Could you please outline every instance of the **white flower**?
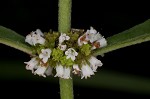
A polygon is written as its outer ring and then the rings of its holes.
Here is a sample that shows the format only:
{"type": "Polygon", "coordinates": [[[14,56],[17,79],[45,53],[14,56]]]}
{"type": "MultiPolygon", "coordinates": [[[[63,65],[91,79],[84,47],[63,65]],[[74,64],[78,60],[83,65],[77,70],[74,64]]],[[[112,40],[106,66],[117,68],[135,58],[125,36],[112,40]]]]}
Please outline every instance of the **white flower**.
{"type": "Polygon", "coordinates": [[[70,71],[71,71],[69,67],[67,68],[66,66],[64,69],[64,73],[62,78],[67,79],[71,78],[70,75],[70,71]]]}
{"type": "Polygon", "coordinates": [[[29,43],[30,45],[34,45],[33,42],[33,40],[31,34],[28,34],[26,37],[25,42],[29,43]]]}
{"type": "Polygon", "coordinates": [[[92,34],[96,34],[98,32],[92,27],[90,27],[90,30],[87,30],[92,34]]]}
{"type": "Polygon", "coordinates": [[[45,72],[46,75],[48,76],[52,75],[52,70],[54,69],[50,66],[48,66],[45,72]]]}
{"type": "Polygon", "coordinates": [[[59,38],[59,44],[62,44],[65,40],[69,40],[71,38],[64,33],[61,33],[60,37],[59,38]]]}
{"type": "Polygon", "coordinates": [[[63,45],[59,44],[58,48],[63,51],[65,51],[67,47],[67,45],[63,45]]]}
{"type": "Polygon", "coordinates": [[[31,70],[33,74],[34,70],[35,69],[36,69],[39,62],[36,58],[32,58],[29,62],[24,62],[26,65],[27,63],[26,68],[27,70],[31,70]]]}
{"type": "Polygon", "coordinates": [[[78,73],[82,70],[80,70],[78,64],[74,64],[73,67],[73,69],[72,73],[76,74],[80,74],[78,73]]]}
{"type": "Polygon", "coordinates": [[[31,33],[33,45],[35,46],[35,44],[44,44],[45,43],[45,39],[41,36],[42,35],[38,33],[38,34],[34,32],[31,33]]]}
{"type": "Polygon", "coordinates": [[[81,79],[85,78],[86,80],[88,76],[89,78],[90,76],[95,74],[94,73],[93,71],[88,64],[83,64],[81,68],[82,75],[81,79]]]}
{"type": "Polygon", "coordinates": [[[61,77],[62,78],[64,74],[64,70],[62,65],[61,64],[57,64],[56,69],[56,75],[53,77],[61,77]]]}
{"type": "Polygon", "coordinates": [[[96,34],[91,34],[87,35],[88,40],[92,43],[102,38],[102,36],[103,35],[99,34],[99,32],[96,34]]]}
{"type": "Polygon", "coordinates": [[[35,46],[37,44],[44,44],[45,43],[45,39],[41,36],[43,36],[43,33],[38,29],[34,32],[32,32],[26,36],[25,42],[29,43],[30,45],[34,45],[35,46]]]}
{"type": "Polygon", "coordinates": [[[87,38],[86,40],[86,35],[83,35],[79,37],[78,40],[78,45],[81,46],[84,44],[87,44],[88,42],[87,38]]]}
{"type": "Polygon", "coordinates": [[[90,27],[90,30],[87,30],[86,35],[86,39],[90,41],[92,43],[96,41],[97,41],[97,40],[102,38],[102,35],[98,32],[92,27],[90,27]]]}
{"type": "Polygon", "coordinates": [[[74,62],[76,56],[79,54],[72,48],[69,48],[65,53],[65,55],[67,55],[66,59],[67,59],[71,58],[74,62]]]}
{"type": "Polygon", "coordinates": [[[40,76],[46,77],[46,75],[44,74],[47,68],[48,67],[42,66],[39,65],[38,68],[34,73],[35,75],[38,74],[40,76]]]}
{"type": "Polygon", "coordinates": [[[103,38],[97,41],[98,42],[100,43],[100,46],[101,48],[107,46],[107,42],[105,38],[103,38]]]}
{"type": "Polygon", "coordinates": [[[35,31],[37,35],[44,36],[44,35],[40,29],[36,29],[36,31],[35,31]]]}
{"type": "Polygon", "coordinates": [[[92,67],[93,72],[96,72],[97,68],[102,66],[103,65],[101,61],[96,58],[96,57],[93,56],[89,58],[91,59],[87,60],[90,62],[91,69],[92,67]]]}
{"type": "Polygon", "coordinates": [[[104,37],[100,39],[93,44],[92,49],[92,50],[97,48],[101,48],[107,46],[107,42],[105,38],[104,37]]]}
{"type": "Polygon", "coordinates": [[[48,60],[48,57],[49,59],[52,51],[48,48],[46,49],[42,49],[40,55],[39,53],[39,58],[42,59],[42,60],[45,64],[48,60]]]}

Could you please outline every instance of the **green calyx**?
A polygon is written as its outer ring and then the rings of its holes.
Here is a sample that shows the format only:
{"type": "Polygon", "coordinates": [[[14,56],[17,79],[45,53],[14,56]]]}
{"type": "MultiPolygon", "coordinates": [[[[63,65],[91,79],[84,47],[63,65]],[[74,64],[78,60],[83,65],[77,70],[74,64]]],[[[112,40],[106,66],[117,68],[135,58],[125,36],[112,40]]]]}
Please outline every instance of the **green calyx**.
{"type": "Polygon", "coordinates": [[[61,56],[62,58],[64,54],[63,51],[58,48],[54,48],[52,52],[52,57],[54,58],[51,58],[55,61],[58,61],[59,62],[61,58],[61,56]]]}
{"type": "Polygon", "coordinates": [[[75,62],[70,59],[72,58],[68,58],[67,60],[66,56],[64,56],[60,58],[60,61],[62,65],[68,67],[73,65],[74,63],[75,62]]]}
{"type": "Polygon", "coordinates": [[[52,48],[54,48],[57,42],[55,41],[58,41],[58,38],[60,34],[57,32],[51,32],[53,33],[49,32],[47,33],[45,33],[46,42],[46,46],[52,48]]]}
{"type": "Polygon", "coordinates": [[[83,55],[87,56],[91,54],[91,45],[87,44],[85,44],[81,46],[80,50],[83,55]]]}

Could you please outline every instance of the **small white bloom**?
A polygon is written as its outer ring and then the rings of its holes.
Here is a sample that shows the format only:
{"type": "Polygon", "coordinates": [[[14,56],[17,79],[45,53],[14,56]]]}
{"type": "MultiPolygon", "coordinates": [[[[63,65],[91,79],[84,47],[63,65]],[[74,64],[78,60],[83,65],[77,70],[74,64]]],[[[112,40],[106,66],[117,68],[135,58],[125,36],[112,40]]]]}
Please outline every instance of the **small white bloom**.
{"type": "Polygon", "coordinates": [[[80,70],[78,64],[74,64],[73,67],[73,69],[72,73],[76,74],[80,74],[78,73],[82,70],[80,70]]]}
{"type": "Polygon", "coordinates": [[[87,30],[92,34],[96,34],[98,32],[92,27],[90,27],[90,30],[87,30]]]}
{"type": "Polygon", "coordinates": [[[91,69],[92,67],[93,72],[96,72],[97,68],[102,66],[103,65],[101,61],[96,58],[96,57],[93,56],[89,58],[91,59],[87,60],[90,62],[91,69]]]}
{"type": "Polygon", "coordinates": [[[67,45],[63,45],[59,44],[58,48],[63,51],[65,51],[67,47],[67,45]]]}
{"type": "Polygon", "coordinates": [[[31,34],[28,34],[26,37],[25,42],[29,43],[31,45],[35,45],[33,43],[31,34]]]}
{"type": "Polygon", "coordinates": [[[67,79],[71,78],[70,75],[70,71],[71,71],[69,67],[67,68],[66,66],[64,69],[64,73],[62,78],[67,79]]]}
{"type": "Polygon", "coordinates": [[[34,31],[38,34],[36,35],[44,36],[44,35],[40,29],[36,29],[36,31],[34,31]]]}
{"type": "Polygon", "coordinates": [[[36,69],[39,62],[36,58],[32,58],[29,62],[24,62],[26,65],[27,63],[26,68],[27,70],[31,70],[33,74],[34,70],[35,69],[36,69]]]}
{"type": "Polygon", "coordinates": [[[90,76],[95,74],[94,73],[90,66],[87,64],[83,64],[81,68],[82,75],[81,79],[85,78],[86,80],[88,76],[89,78],[90,76]]]}
{"type": "Polygon", "coordinates": [[[31,33],[33,45],[35,46],[35,44],[44,44],[45,42],[45,40],[41,35],[34,32],[31,33]]]}
{"type": "Polygon", "coordinates": [[[95,41],[100,43],[100,46],[101,48],[107,46],[107,42],[105,38],[101,38],[103,39],[99,39],[98,41],[95,41]]]}
{"type": "Polygon", "coordinates": [[[38,74],[40,76],[46,77],[46,75],[44,75],[45,72],[47,68],[48,67],[42,66],[39,65],[38,68],[34,73],[35,75],[38,74]]]}
{"type": "Polygon", "coordinates": [[[90,30],[87,30],[86,35],[86,39],[90,41],[92,43],[96,41],[97,41],[97,40],[102,38],[102,35],[98,32],[92,27],[90,27],[90,30]]]}
{"type": "Polygon", "coordinates": [[[34,31],[27,35],[25,41],[26,42],[30,44],[30,45],[34,45],[35,47],[35,44],[44,44],[45,43],[45,39],[43,37],[42,38],[43,34],[38,28],[34,33],[34,31]]]}
{"type": "Polygon", "coordinates": [[[88,34],[87,36],[88,40],[92,43],[102,38],[102,36],[103,35],[99,34],[99,32],[96,34],[88,34]]]}
{"type": "Polygon", "coordinates": [[[69,40],[71,38],[64,33],[61,33],[60,37],[59,38],[59,44],[62,44],[65,40],[69,40]]]}
{"type": "Polygon", "coordinates": [[[78,40],[78,45],[81,46],[84,44],[87,44],[88,42],[87,38],[86,40],[86,35],[83,35],[79,37],[78,40]]]}
{"type": "Polygon", "coordinates": [[[105,38],[104,37],[98,40],[99,41],[94,42],[92,48],[91,47],[92,50],[97,48],[101,48],[107,46],[107,42],[105,38]]]}
{"type": "Polygon", "coordinates": [[[52,51],[50,50],[52,49],[46,48],[48,49],[42,49],[40,55],[39,53],[39,58],[42,59],[42,60],[45,64],[48,60],[48,57],[49,59],[52,51]]]}
{"type": "Polygon", "coordinates": [[[50,66],[48,66],[45,72],[46,75],[48,76],[52,75],[52,70],[54,69],[50,66]]]}
{"type": "Polygon", "coordinates": [[[71,58],[74,62],[76,56],[79,54],[72,48],[69,48],[65,53],[65,55],[67,55],[66,59],[67,59],[71,58]]]}
{"type": "Polygon", "coordinates": [[[57,64],[56,69],[56,75],[53,77],[61,77],[62,78],[64,74],[64,70],[62,65],[61,64],[57,64]]]}

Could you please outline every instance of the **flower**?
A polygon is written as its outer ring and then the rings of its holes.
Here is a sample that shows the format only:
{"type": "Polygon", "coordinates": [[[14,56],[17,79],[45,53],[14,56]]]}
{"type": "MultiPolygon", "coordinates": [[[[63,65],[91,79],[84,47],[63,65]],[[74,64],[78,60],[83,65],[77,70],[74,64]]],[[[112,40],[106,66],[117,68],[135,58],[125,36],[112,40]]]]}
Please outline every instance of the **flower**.
{"type": "Polygon", "coordinates": [[[67,46],[68,45],[63,45],[59,44],[58,48],[63,51],[66,50],[67,46]]]}
{"type": "Polygon", "coordinates": [[[64,33],[61,33],[60,37],[59,38],[59,44],[62,44],[65,40],[69,40],[71,38],[64,33]]]}
{"type": "Polygon", "coordinates": [[[88,42],[87,38],[86,40],[86,35],[83,35],[79,37],[78,40],[78,45],[81,46],[84,44],[87,44],[88,42]]]}
{"type": "Polygon", "coordinates": [[[53,77],[59,77],[63,78],[64,72],[63,66],[61,64],[57,64],[56,69],[56,75],[53,77]]]}
{"type": "Polygon", "coordinates": [[[50,50],[52,49],[46,48],[48,49],[42,49],[40,55],[39,53],[39,58],[42,59],[42,60],[45,64],[48,60],[48,57],[49,59],[52,51],[50,50]]]}
{"type": "Polygon", "coordinates": [[[94,43],[93,44],[92,49],[91,47],[92,50],[97,48],[101,48],[107,46],[107,42],[105,38],[104,37],[100,39],[94,43]]]}
{"type": "Polygon", "coordinates": [[[78,64],[74,64],[73,67],[73,69],[72,73],[76,74],[80,74],[78,73],[82,70],[80,70],[78,64]]]}
{"type": "Polygon", "coordinates": [[[92,27],[89,28],[91,29],[86,31],[90,33],[92,34],[96,34],[98,32],[92,27]]]}
{"type": "Polygon", "coordinates": [[[45,72],[46,75],[48,76],[52,75],[52,70],[54,69],[50,66],[48,66],[45,72]]]}
{"type": "Polygon", "coordinates": [[[31,34],[28,34],[26,37],[25,42],[29,43],[31,45],[35,45],[33,43],[33,39],[31,34]]]}
{"type": "Polygon", "coordinates": [[[45,39],[41,36],[43,36],[43,33],[38,29],[34,32],[32,32],[26,36],[25,42],[29,43],[30,45],[34,45],[35,46],[37,44],[44,44],[45,43],[45,39]]]}
{"type": "Polygon", "coordinates": [[[102,66],[103,65],[102,62],[95,57],[93,56],[92,55],[88,61],[90,62],[90,67],[92,68],[93,72],[96,72],[97,68],[102,66]]]}
{"type": "Polygon", "coordinates": [[[71,71],[69,67],[64,67],[64,73],[62,78],[67,79],[71,78],[70,75],[70,71],[71,71]]]}
{"type": "Polygon", "coordinates": [[[47,67],[39,65],[37,69],[34,73],[35,75],[38,74],[40,76],[46,77],[46,75],[44,74],[47,68],[47,67]]]}
{"type": "Polygon", "coordinates": [[[31,70],[33,74],[34,70],[35,69],[36,69],[39,62],[36,58],[32,58],[29,62],[24,62],[26,65],[27,63],[26,68],[27,70],[31,70]]]}
{"type": "Polygon", "coordinates": [[[69,48],[65,53],[65,55],[67,55],[66,59],[67,59],[71,58],[73,62],[75,59],[75,58],[78,54],[73,48],[69,48]]]}
{"type": "Polygon", "coordinates": [[[48,76],[53,75],[53,67],[56,71],[56,75],[55,73],[54,77],[59,77],[65,79],[72,79],[70,73],[81,76],[81,79],[85,78],[86,79],[95,73],[98,67],[100,67],[103,65],[102,62],[92,55],[94,49],[99,48],[106,47],[107,43],[106,39],[98,32],[92,27],[90,27],[90,29],[84,32],[83,30],[71,30],[70,33],[64,33],[58,34],[60,33],[51,31],[43,34],[41,30],[40,29],[36,29],[36,31],[32,31],[31,33],[26,36],[25,42],[29,43],[34,48],[33,52],[34,56],[30,61],[26,62],[24,62],[26,65],[26,69],[32,71],[33,74],[45,77],[48,76]]]}
{"type": "Polygon", "coordinates": [[[44,36],[44,35],[40,29],[36,29],[36,31],[35,31],[37,35],[44,36]]]}
{"type": "Polygon", "coordinates": [[[92,43],[102,38],[102,35],[98,32],[92,27],[90,27],[90,30],[87,30],[86,35],[86,39],[92,43]]]}
{"type": "Polygon", "coordinates": [[[81,68],[82,77],[80,78],[83,79],[83,78],[87,79],[87,77],[91,77],[89,76],[94,75],[94,72],[93,71],[87,63],[85,64],[83,64],[81,68]]]}
{"type": "Polygon", "coordinates": [[[45,42],[45,39],[41,36],[42,35],[38,33],[38,34],[34,32],[31,33],[33,45],[35,46],[35,44],[42,44],[42,46],[45,42]]]}

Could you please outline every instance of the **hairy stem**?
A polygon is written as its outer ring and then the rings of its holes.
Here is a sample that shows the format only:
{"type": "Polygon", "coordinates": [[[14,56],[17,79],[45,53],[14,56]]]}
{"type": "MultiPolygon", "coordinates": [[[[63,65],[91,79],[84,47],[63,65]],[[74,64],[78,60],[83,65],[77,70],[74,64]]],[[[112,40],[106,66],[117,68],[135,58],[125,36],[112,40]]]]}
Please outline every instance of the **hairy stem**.
{"type": "Polygon", "coordinates": [[[59,85],[60,83],[60,91],[61,99],[73,99],[73,83],[72,79],[64,79],[60,78],[59,85]]]}
{"type": "MultiPolygon", "coordinates": [[[[59,13],[58,18],[58,28],[59,32],[69,32],[71,27],[71,0],[59,0],[59,10],[58,15],[59,13]]],[[[71,79],[64,79],[60,78],[59,85],[60,83],[60,95],[61,99],[73,99],[73,80],[71,79]]]]}
{"type": "Polygon", "coordinates": [[[58,28],[59,32],[69,32],[71,27],[71,0],[59,0],[59,5],[58,20],[58,28]]]}

